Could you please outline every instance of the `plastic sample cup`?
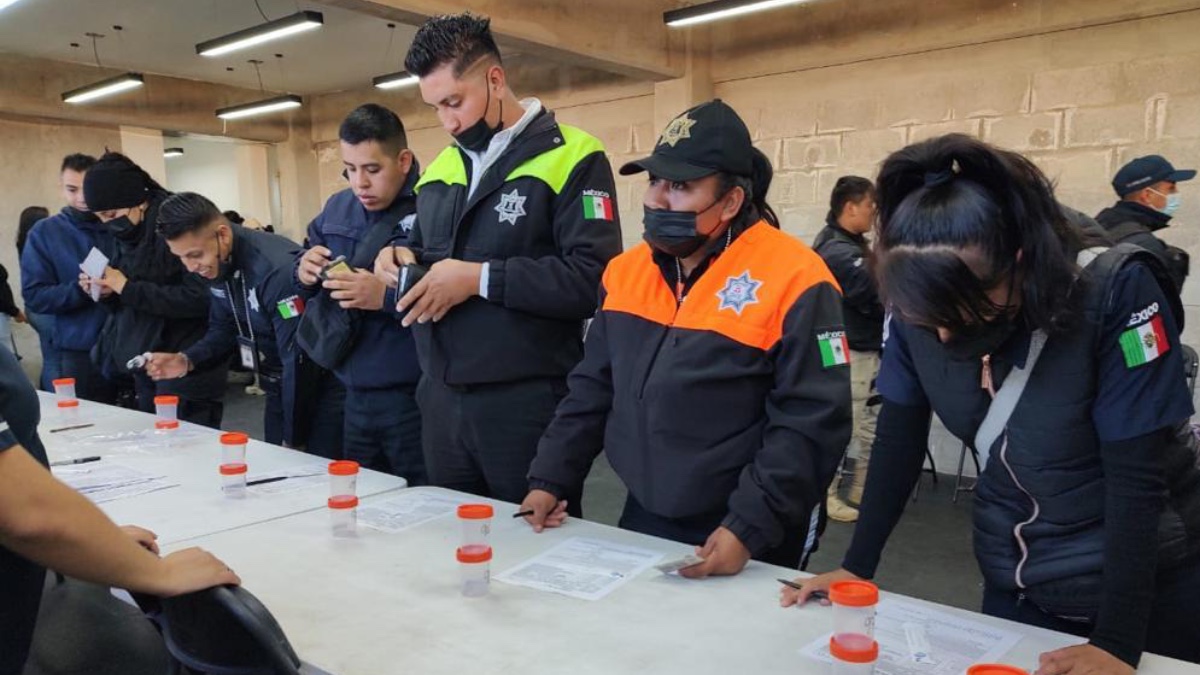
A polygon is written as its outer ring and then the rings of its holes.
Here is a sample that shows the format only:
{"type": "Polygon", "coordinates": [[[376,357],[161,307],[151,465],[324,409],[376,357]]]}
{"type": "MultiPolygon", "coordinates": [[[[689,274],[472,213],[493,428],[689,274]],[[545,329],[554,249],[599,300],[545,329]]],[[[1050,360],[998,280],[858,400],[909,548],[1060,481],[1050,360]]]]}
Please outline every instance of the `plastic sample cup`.
{"type": "Polygon", "coordinates": [[[488,594],[490,582],[490,563],[493,554],[491,547],[486,546],[458,547],[456,554],[461,574],[461,591],[463,596],[470,597],[480,597],[488,594]]]}
{"type": "Polygon", "coordinates": [[[219,472],[222,478],[222,490],[227,498],[242,499],[246,497],[247,491],[247,472],[248,468],[245,463],[226,463],[219,466],[219,472]]]}
{"type": "Polygon", "coordinates": [[[168,395],[154,397],[157,417],[161,420],[176,420],[179,400],[178,396],[168,395]]]}
{"type": "Polygon", "coordinates": [[[457,509],[457,515],[462,527],[462,541],[461,546],[465,549],[470,549],[489,546],[490,527],[494,513],[493,506],[486,504],[462,504],[457,509]]]}
{"type": "Polygon", "coordinates": [[[180,424],[178,420],[172,419],[160,419],[155,422],[155,434],[165,439],[166,446],[170,447],[173,443],[175,433],[178,431],[180,424]]]}
{"type": "Polygon", "coordinates": [[[246,448],[249,439],[247,434],[240,432],[229,432],[221,435],[220,440],[222,452],[222,464],[245,464],[246,460],[246,448]]]}
{"type": "Polygon", "coordinates": [[[357,482],[360,466],[357,462],[348,460],[332,461],[328,466],[328,472],[330,479],[330,498],[345,496],[356,496],[357,482]]]}
{"type": "Polygon", "coordinates": [[[58,400],[74,400],[76,397],[76,380],[73,378],[60,378],[52,381],[58,400]]]}
{"type": "Polygon", "coordinates": [[[66,424],[72,424],[79,421],[81,415],[79,407],[80,405],[79,400],[71,398],[57,401],[57,406],[60,420],[66,424]]]}
{"type": "Polygon", "coordinates": [[[970,666],[967,670],[967,675],[1030,675],[1027,671],[1017,667],[1004,664],[977,664],[970,666]]]}
{"type": "Polygon", "coordinates": [[[833,662],[832,675],[872,675],[878,658],[879,649],[877,641],[871,640],[862,649],[854,649],[848,648],[834,638],[830,640],[830,650],[833,662]]]}
{"type": "Polygon", "coordinates": [[[333,537],[352,537],[356,535],[357,527],[357,508],[360,500],[355,496],[342,495],[329,498],[327,503],[329,510],[333,537]]]}
{"type": "Polygon", "coordinates": [[[844,648],[851,650],[865,650],[874,640],[874,629],[876,606],[878,602],[878,589],[873,583],[857,580],[846,580],[833,583],[829,591],[829,597],[833,607],[834,630],[832,638],[844,648]]]}

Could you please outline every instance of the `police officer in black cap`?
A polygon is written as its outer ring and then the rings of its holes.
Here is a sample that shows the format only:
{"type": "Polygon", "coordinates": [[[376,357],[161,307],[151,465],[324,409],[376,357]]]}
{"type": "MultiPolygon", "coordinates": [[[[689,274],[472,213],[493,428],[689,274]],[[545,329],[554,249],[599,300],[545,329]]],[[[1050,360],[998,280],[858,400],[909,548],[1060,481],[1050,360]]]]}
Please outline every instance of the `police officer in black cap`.
{"type": "Polygon", "coordinates": [[[1193,170],[1178,170],[1164,156],[1151,155],[1133,159],[1118,171],[1111,184],[1120,198],[1116,204],[1101,211],[1095,218],[1107,231],[1112,241],[1133,243],[1154,253],[1165,263],[1178,292],[1181,288],[1189,272],[1189,255],[1180,248],[1168,244],[1152,233],[1166,228],[1181,204],[1177,183],[1193,179],[1197,172],[1193,170]]]}
{"type": "Polygon", "coordinates": [[[602,448],[629,491],[620,527],[695,545],[700,562],[679,571],[687,578],[738,574],[750,558],[798,568],[812,550],[817,511],[850,436],[850,359],[836,279],[818,255],[803,243],[782,231],[766,199],[774,171],[765,155],[753,147],[747,126],[732,108],[718,99],[684,111],[668,124],[650,156],[624,165],[621,174],[649,173],[643,198],[645,242],[612,260],[601,282],[599,309],[587,335],[584,359],[568,377],[569,392],[543,436],[529,471],[531,489],[520,508],[537,531],[562,524],[568,496],[579,491],[592,461],[602,448]]]}

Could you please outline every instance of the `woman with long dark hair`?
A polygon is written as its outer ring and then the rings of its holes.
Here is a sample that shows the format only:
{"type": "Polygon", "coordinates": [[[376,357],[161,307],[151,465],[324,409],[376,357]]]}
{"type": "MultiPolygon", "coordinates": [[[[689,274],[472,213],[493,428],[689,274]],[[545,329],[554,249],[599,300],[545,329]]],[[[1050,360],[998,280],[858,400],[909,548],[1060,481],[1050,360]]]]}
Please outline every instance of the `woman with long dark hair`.
{"type": "Polygon", "coordinates": [[[541,440],[529,472],[531,489],[522,506],[536,530],[561,524],[566,512],[565,496],[579,493],[591,463],[601,449],[630,491],[619,526],[694,545],[703,561],[679,571],[689,577],[739,573],[750,558],[799,568],[810,551],[810,530],[850,433],[850,386],[839,293],[831,272],[811,249],[778,229],[778,221],[766,200],[773,172],[768,159],[752,145],[746,126],[733,109],[717,99],[684,112],[668,125],[650,157],[624,165],[622,174],[648,171],[650,178],[643,198],[645,242],[612,260],[604,274],[599,309],[587,335],[584,358],[568,378],[569,391],[541,440]]]}
{"type": "Polygon", "coordinates": [[[874,271],[891,314],[877,387],[884,399],[859,523],[841,569],[804,581],[802,590],[784,592],[784,605],[801,602],[839,578],[873,577],[884,545],[922,468],[931,411],[978,451],[983,469],[975,492],[974,545],[985,581],[983,612],[1088,638],[1088,643],[1043,654],[1038,673],[1132,673],[1144,650],[1200,663],[1200,479],[1194,441],[1186,424],[1193,411],[1182,362],[1178,327],[1179,307],[1165,270],[1151,254],[1127,244],[1109,248],[1069,223],[1046,177],[1027,159],[966,136],[950,135],[907,147],[886,159],[878,179],[879,219],[874,271]]]}

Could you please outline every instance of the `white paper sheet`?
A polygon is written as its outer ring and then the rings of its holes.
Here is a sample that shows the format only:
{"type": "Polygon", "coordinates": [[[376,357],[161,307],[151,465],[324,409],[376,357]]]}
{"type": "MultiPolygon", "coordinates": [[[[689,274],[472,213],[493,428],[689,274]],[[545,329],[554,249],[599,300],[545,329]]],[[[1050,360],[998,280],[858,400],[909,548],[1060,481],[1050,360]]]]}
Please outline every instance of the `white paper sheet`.
{"type": "Polygon", "coordinates": [[[165,489],[178,486],[164,477],[104,461],[85,464],[52,467],[53,475],[97,504],[165,489]]]}
{"type": "MultiPolygon", "coordinates": [[[[102,278],[106,268],[110,260],[98,249],[94,246],[89,252],[85,259],[80,264],[80,268],[85,274],[94,279],[102,278]]],[[[90,286],[90,294],[94,302],[100,300],[100,285],[93,282],[90,286]]]]}
{"type": "Polygon", "coordinates": [[[647,570],[664,556],[659,552],[597,539],[575,537],[567,540],[535,557],[497,576],[498,581],[561,594],[584,600],[599,600],[647,570]]]}
{"type": "Polygon", "coordinates": [[[395,533],[439,517],[454,513],[461,502],[447,497],[415,492],[383,501],[375,502],[359,508],[357,518],[359,524],[390,533],[395,533]]]}
{"type": "MultiPolygon", "coordinates": [[[[1018,633],[912,603],[886,598],[879,602],[875,623],[875,638],[881,649],[875,669],[876,675],[961,675],[971,664],[999,662],[1022,638],[1018,633]]],[[[830,633],[802,649],[802,655],[827,663],[832,661],[829,651],[830,633]]],[[[1012,664],[1027,668],[1033,664],[1012,664]]]]}

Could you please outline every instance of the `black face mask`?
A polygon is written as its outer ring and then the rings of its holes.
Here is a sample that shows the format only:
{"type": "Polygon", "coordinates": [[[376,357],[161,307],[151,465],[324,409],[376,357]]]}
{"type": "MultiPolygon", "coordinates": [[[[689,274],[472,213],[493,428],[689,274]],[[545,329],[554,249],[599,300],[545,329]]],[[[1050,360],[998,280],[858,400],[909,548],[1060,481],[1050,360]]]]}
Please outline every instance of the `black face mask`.
{"type": "Polygon", "coordinates": [[[95,214],[89,211],[82,211],[68,205],[66,208],[69,215],[75,221],[89,224],[98,222],[98,219],[95,214]]]}
{"type": "Polygon", "coordinates": [[[122,216],[106,222],[106,225],[110,233],[116,238],[123,241],[130,241],[137,238],[139,234],[138,226],[132,223],[128,216],[122,216]]]}
{"type": "Polygon", "coordinates": [[[480,119],[470,127],[460,132],[455,138],[456,142],[465,149],[477,154],[484,152],[496,134],[503,130],[503,100],[500,101],[500,120],[494,128],[487,124],[487,114],[490,108],[490,86],[487,90],[487,101],[484,112],[480,119]]]}
{"type": "Polygon", "coordinates": [[[978,360],[987,355],[992,354],[999,350],[1004,344],[1017,330],[1017,324],[1008,317],[1002,317],[971,328],[955,335],[943,345],[953,358],[957,360],[978,360]]]}
{"type": "Polygon", "coordinates": [[[710,235],[700,234],[697,229],[698,217],[712,208],[722,200],[717,199],[713,204],[699,212],[683,211],[674,211],[666,209],[654,209],[644,206],[644,240],[657,250],[668,255],[679,258],[687,258],[700,249],[709,239],[710,235]]]}

